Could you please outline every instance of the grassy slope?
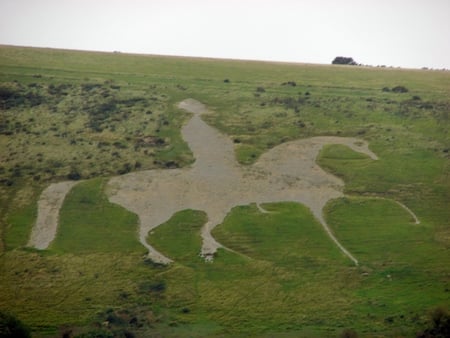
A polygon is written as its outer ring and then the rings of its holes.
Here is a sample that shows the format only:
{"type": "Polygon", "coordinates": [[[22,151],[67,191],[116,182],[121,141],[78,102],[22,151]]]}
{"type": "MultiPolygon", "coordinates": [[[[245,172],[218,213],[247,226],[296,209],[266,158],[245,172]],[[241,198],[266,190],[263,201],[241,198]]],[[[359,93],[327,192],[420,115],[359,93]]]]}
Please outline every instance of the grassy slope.
{"type": "Polygon", "coordinates": [[[360,258],[364,269],[368,271],[367,278],[356,291],[356,296],[361,297],[362,303],[356,308],[362,312],[382,314],[388,307],[391,311],[392,323],[401,321],[401,317],[414,308],[429,307],[438,304],[448,306],[449,299],[448,290],[449,286],[448,273],[448,248],[444,247],[434,238],[435,232],[427,224],[415,225],[406,211],[390,200],[363,198],[345,198],[333,202],[329,207],[328,220],[336,234],[351,252],[360,258]]]}
{"type": "Polygon", "coordinates": [[[449,73],[385,69],[374,69],[148,56],[0,47],[0,87],[14,90],[19,103],[1,111],[0,215],[2,247],[9,249],[1,255],[0,308],[11,310],[40,333],[68,322],[78,325],[107,318],[105,311],[120,317],[125,310],[136,316],[146,329],[124,326],[141,334],[158,331],[167,336],[194,334],[208,336],[218,333],[268,334],[275,332],[310,335],[332,333],[351,326],[360,332],[412,332],[422,325],[427,309],[440,304],[449,306],[448,266],[450,185],[448,151],[450,144],[448,115],[450,79],[449,73]],[[187,164],[193,160],[178,131],[187,115],[173,106],[187,96],[201,100],[216,112],[207,121],[235,139],[239,161],[250,164],[265,150],[284,141],[314,135],[345,135],[366,138],[381,160],[369,161],[340,146],[326,147],[320,157],[320,165],[345,179],[347,194],[389,197],[403,202],[416,212],[423,224],[411,226],[409,214],[390,201],[354,197],[333,202],[328,207],[327,217],[339,239],[363,262],[359,269],[349,266],[304,209],[291,204],[271,205],[274,214],[260,214],[254,206],[237,207],[214,234],[225,243],[248,257],[220,251],[214,264],[204,264],[194,253],[199,251],[198,231],[205,218],[200,212],[182,212],[156,230],[149,240],[177,263],[166,269],[142,262],[142,249],[133,236],[133,216],[108,204],[102,194],[101,181],[87,181],[71,194],[61,213],[65,221],[51,251],[11,250],[24,245],[34,218],[37,196],[49,182],[64,179],[74,168],[84,178],[106,176],[125,171],[187,164]],[[116,222],[109,242],[117,241],[118,246],[105,245],[104,241],[76,241],[70,227],[78,222],[86,229],[96,226],[91,240],[104,230],[121,217],[128,223],[116,222]],[[382,92],[382,87],[407,86],[409,93],[382,92]],[[76,209],[89,210],[77,219],[76,209]],[[181,226],[184,230],[182,242],[177,234],[181,226]],[[294,80],[297,86],[282,84],[294,80]],[[91,210],[101,205],[97,214],[91,210]]]}
{"type": "Polygon", "coordinates": [[[51,249],[60,252],[74,253],[105,252],[145,252],[145,248],[141,245],[136,237],[138,218],[120,206],[109,203],[103,191],[106,181],[102,179],[89,180],[91,181],[82,182],[70,191],[64,202],[64,205],[60,211],[60,229],[55,240],[51,245],[51,249]],[[83,213],[82,221],[80,221],[80,209],[83,213]]]}
{"type": "Polygon", "coordinates": [[[359,275],[354,267],[350,267],[337,249],[329,245],[329,240],[318,223],[313,218],[308,210],[301,206],[287,203],[266,206],[274,214],[260,214],[254,205],[235,208],[220,227],[213,234],[232,249],[239,250],[240,254],[220,250],[213,264],[205,264],[197,255],[200,249],[199,232],[204,220],[204,213],[191,211],[180,212],[166,223],[155,229],[148,241],[177,262],[168,279],[168,289],[177,296],[170,296],[171,309],[189,309],[189,315],[182,318],[188,322],[196,322],[202,317],[204,321],[216,323],[225,328],[232,335],[248,335],[288,329],[298,333],[308,330],[320,330],[347,321],[353,299],[348,296],[348,290],[343,286],[355,283],[359,275]],[[179,243],[181,231],[184,239],[181,250],[179,243]],[[311,310],[316,314],[313,319],[308,314],[311,310]]]}

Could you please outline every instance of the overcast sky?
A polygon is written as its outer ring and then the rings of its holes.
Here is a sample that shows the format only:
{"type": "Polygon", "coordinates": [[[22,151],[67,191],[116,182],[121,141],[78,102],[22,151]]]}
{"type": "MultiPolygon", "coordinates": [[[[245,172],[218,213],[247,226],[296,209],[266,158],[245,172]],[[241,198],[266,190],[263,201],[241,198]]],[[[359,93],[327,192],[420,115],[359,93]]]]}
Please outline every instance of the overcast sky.
{"type": "Polygon", "coordinates": [[[0,44],[60,48],[157,54],[320,63],[330,63],[335,56],[350,56],[362,64],[397,66],[412,68],[450,68],[450,0],[221,0],[0,0],[0,44]]]}

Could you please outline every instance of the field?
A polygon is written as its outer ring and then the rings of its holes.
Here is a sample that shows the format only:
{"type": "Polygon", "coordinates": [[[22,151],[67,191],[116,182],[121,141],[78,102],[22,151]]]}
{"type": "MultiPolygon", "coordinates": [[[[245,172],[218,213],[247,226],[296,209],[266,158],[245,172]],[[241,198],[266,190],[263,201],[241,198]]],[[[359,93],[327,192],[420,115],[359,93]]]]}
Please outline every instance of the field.
{"type": "Polygon", "coordinates": [[[277,63],[86,52],[0,46],[0,312],[10,312],[31,328],[34,337],[304,337],[339,337],[356,333],[362,337],[410,337],[430,326],[429,313],[438,308],[444,311],[450,307],[450,72],[434,71],[277,63]],[[374,160],[341,144],[324,145],[316,164],[345,183],[342,197],[329,201],[324,210],[324,218],[337,238],[360,262],[356,266],[332,242],[310,209],[302,204],[291,202],[236,205],[211,235],[230,250],[219,249],[211,263],[199,256],[202,244],[201,229],[208,217],[203,210],[181,210],[147,235],[146,241],[174,262],[166,266],[150,261],[138,237],[139,216],[108,200],[109,179],[147,170],[188,170],[196,159],[180,131],[192,115],[178,107],[178,103],[191,97],[205,104],[211,112],[201,118],[232,140],[239,165],[250,168],[271,149],[287,142],[318,136],[353,137],[366,141],[379,160],[374,160]],[[36,218],[38,197],[50,184],[70,180],[80,181],[68,194],[60,211],[57,236],[46,251],[26,247],[36,218]],[[402,205],[407,207],[418,217],[419,225],[402,205]]]}

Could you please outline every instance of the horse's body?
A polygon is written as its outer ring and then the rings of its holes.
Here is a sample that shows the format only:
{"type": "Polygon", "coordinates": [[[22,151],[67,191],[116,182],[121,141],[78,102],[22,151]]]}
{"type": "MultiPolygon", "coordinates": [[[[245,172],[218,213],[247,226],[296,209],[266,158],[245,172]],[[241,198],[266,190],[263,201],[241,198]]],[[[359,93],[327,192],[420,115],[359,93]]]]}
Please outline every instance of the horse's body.
{"type": "Polygon", "coordinates": [[[331,238],[350,259],[357,263],[356,259],[339,243],[327,226],[322,215],[322,209],[329,200],[342,196],[343,181],[322,170],[315,162],[315,158],[324,144],[333,143],[345,144],[354,150],[367,154],[373,159],[378,159],[368,148],[366,142],[354,138],[318,137],[285,143],[278,146],[265,153],[253,166],[241,166],[235,161],[233,142],[228,138],[201,120],[200,115],[207,112],[203,105],[193,100],[185,100],[179,106],[195,114],[182,130],[183,137],[190,147],[196,160],[190,168],[180,169],[143,171],[113,178],[110,182],[110,200],[125,207],[139,215],[140,221],[140,240],[149,250],[149,257],[164,264],[171,260],[159,253],[147,243],[146,237],[152,229],[168,220],[174,213],[186,209],[202,210],[206,212],[208,219],[202,230],[203,245],[201,254],[206,258],[210,258],[221,245],[211,236],[211,230],[223,221],[228,212],[235,206],[253,203],[265,203],[285,201],[296,201],[309,207],[314,215],[322,224],[331,238]]]}
{"type": "MultiPolygon", "coordinates": [[[[193,116],[182,129],[182,135],[194,154],[195,162],[191,167],[182,169],[148,170],[115,177],[109,181],[107,191],[110,201],[131,210],[139,216],[139,237],[141,242],[149,251],[149,257],[156,262],[168,264],[171,260],[160,253],[147,243],[147,237],[151,230],[170,219],[176,212],[188,209],[205,211],[209,219],[202,229],[203,244],[201,254],[209,261],[218,248],[223,247],[212,237],[211,230],[222,221],[234,206],[256,203],[261,212],[266,212],[260,204],[273,202],[294,201],[306,205],[320,222],[330,238],[349,259],[358,264],[357,260],[337,239],[329,228],[323,216],[323,208],[329,200],[343,196],[343,181],[321,169],[315,162],[317,156],[324,144],[343,144],[356,151],[367,155],[373,160],[378,160],[377,156],[369,150],[367,142],[355,138],[335,137],[315,137],[280,144],[262,155],[255,164],[247,166],[239,165],[235,159],[233,142],[227,137],[208,125],[200,118],[201,114],[207,113],[205,106],[195,100],[189,99],[180,103],[179,107],[191,112],[193,116]]],[[[56,235],[59,208],[73,183],[69,182],[62,182],[51,185],[43,193],[38,208],[38,217],[30,238],[29,245],[41,249],[46,249],[56,235]]],[[[412,215],[417,225],[419,221],[412,211],[402,204],[396,202],[412,215]]]]}

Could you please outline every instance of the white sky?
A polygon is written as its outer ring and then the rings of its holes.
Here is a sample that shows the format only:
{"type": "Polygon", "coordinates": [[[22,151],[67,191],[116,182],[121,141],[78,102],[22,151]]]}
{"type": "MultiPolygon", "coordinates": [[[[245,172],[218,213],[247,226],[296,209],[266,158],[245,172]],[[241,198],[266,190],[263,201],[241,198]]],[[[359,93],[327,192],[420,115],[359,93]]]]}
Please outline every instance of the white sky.
{"type": "Polygon", "coordinates": [[[397,66],[412,68],[450,68],[450,0],[221,0],[0,0],[0,44],[91,50],[114,51],[155,54],[322,63],[329,64],[335,56],[350,56],[362,64],[397,66]]]}

